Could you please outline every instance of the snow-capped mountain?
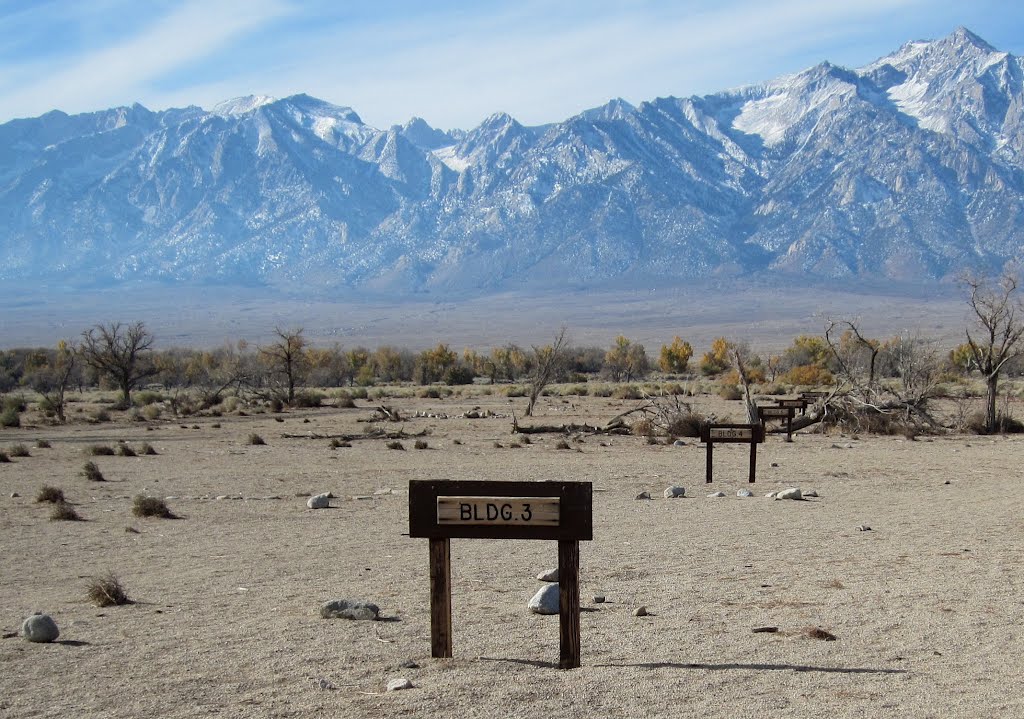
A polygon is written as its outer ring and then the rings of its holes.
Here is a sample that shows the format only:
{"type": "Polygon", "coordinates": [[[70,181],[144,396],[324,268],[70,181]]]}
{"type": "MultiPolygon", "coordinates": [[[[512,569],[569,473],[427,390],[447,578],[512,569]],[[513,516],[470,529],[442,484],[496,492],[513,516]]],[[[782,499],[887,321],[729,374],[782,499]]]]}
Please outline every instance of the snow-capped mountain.
{"type": "Polygon", "coordinates": [[[588,282],[635,274],[674,278],[761,271],[832,277],[884,277],[915,280],[947,276],[966,266],[993,268],[1024,253],[1024,62],[961,28],[939,41],[913,42],[859,70],[823,64],[776,81],[702,97],[658,99],[635,106],[618,99],[558,123],[527,128],[505,113],[494,114],[473,130],[442,132],[418,118],[383,131],[369,126],[353,110],[307,96],[238,98],[207,111],[194,107],[154,113],[138,105],[76,116],[56,112],[0,126],[0,279],[55,279],[80,283],[138,279],[288,283],[308,289],[327,287],[488,289],[529,278],[534,283],[588,282]]]}

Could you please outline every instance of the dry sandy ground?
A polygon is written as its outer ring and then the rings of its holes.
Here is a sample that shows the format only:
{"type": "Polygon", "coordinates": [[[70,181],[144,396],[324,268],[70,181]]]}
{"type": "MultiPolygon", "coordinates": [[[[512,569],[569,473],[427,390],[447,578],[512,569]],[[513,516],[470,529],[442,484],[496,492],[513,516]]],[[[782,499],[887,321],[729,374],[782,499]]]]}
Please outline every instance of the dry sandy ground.
{"type": "MultiPolygon", "coordinates": [[[[62,628],[59,643],[38,646],[13,637],[0,640],[0,717],[504,717],[514,715],[601,717],[1024,717],[1021,691],[1024,614],[1020,469],[1024,439],[953,437],[911,442],[900,438],[799,435],[791,445],[776,437],[761,447],[755,498],[734,496],[745,485],[746,450],[738,445],[716,448],[716,482],[705,486],[703,447],[650,446],[639,437],[588,437],[573,451],[558,450],[551,434],[512,450],[509,418],[410,420],[405,431],[431,430],[428,450],[389,451],[383,441],[360,441],[333,451],[323,439],[284,439],[285,432],[361,432],[369,407],[252,416],[165,422],[27,428],[0,431],[0,447],[25,442],[33,455],[0,465],[0,627],[9,634],[34,610],[49,612],[62,628]],[[427,541],[407,538],[407,482],[412,478],[593,481],[595,540],[581,545],[583,668],[558,671],[558,619],[526,612],[538,572],[556,564],[556,543],[452,540],[455,659],[430,658],[427,541]],[[87,444],[152,442],[159,456],[94,458],[109,481],[95,484],[79,476],[87,444]],[[340,597],[374,600],[389,622],[321,620],[319,604],[340,597]],[[88,580],[110,570],[119,575],[135,604],[101,609],[85,600],[88,580]],[[50,506],[33,502],[43,483],[60,486],[88,522],[48,522],[50,506]],[[180,520],[136,519],[130,512],[133,495],[165,496],[180,520]],[[805,502],[765,500],[764,492],[788,486],[817,490],[821,497],[805,502]],[[307,511],[304,494],[325,491],[338,495],[333,510],[307,511]],[[413,681],[412,690],[384,693],[386,682],[401,675],[413,681]],[[669,483],[684,484],[688,498],[668,501],[660,496],[669,483]],[[827,642],[803,634],[807,627],[822,627],[838,638],[827,642]],[[267,446],[246,445],[250,431],[264,436],[267,446]],[[765,624],[781,628],[775,635],[751,631],[765,624]],[[652,502],[633,499],[642,489],[652,492],[652,502]],[[40,437],[52,441],[52,449],[33,448],[40,437]],[[642,603],[652,616],[631,616],[642,603]]],[[[542,406],[538,421],[603,421],[631,403],[595,398],[549,399],[542,406]]],[[[477,403],[507,414],[508,399],[393,400],[404,413],[420,409],[456,414],[477,403]]],[[[697,408],[722,410],[706,397],[697,408]]]]}

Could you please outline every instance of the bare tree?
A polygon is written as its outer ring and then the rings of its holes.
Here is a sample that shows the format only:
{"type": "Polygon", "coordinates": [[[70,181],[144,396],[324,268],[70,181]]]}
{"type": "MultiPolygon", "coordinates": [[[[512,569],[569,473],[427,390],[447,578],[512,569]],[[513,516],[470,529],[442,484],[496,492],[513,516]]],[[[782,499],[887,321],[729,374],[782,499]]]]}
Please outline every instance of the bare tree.
{"type": "Polygon", "coordinates": [[[82,333],[82,342],[78,350],[85,363],[112,380],[122,392],[122,404],[125,408],[131,405],[130,393],[143,380],[155,374],[157,370],[149,360],[155,338],[140,321],[127,326],[119,322],[106,325],[99,324],[82,333]]]}
{"type": "Polygon", "coordinates": [[[961,276],[960,283],[968,293],[968,303],[974,315],[977,329],[973,336],[969,328],[966,333],[970,351],[971,365],[981,373],[985,380],[987,390],[985,424],[986,432],[996,432],[998,420],[996,409],[999,377],[1007,363],[1024,352],[1021,339],[1024,334],[1024,320],[1021,316],[1022,302],[1017,292],[1020,280],[1013,270],[1005,272],[997,281],[968,274],[961,276]]]}
{"type": "Polygon", "coordinates": [[[68,387],[72,382],[73,375],[78,366],[76,362],[77,358],[77,349],[72,341],[62,340],[58,343],[55,353],[45,366],[38,369],[26,378],[27,382],[33,389],[41,394],[55,413],[59,422],[66,423],[65,406],[66,408],[65,394],[68,387]]]}
{"type": "Polygon", "coordinates": [[[541,347],[533,346],[533,371],[529,378],[529,398],[525,416],[532,416],[535,403],[545,388],[554,378],[564,361],[567,328],[562,327],[555,339],[554,343],[541,347]]]}
{"type": "Polygon", "coordinates": [[[273,331],[280,340],[271,345],[259,349],[260,355],[267,363],[272,373],[283,382],[286,389],[287,403],[294,404],[296,387],[301,381],[306,368],[305,347],[307,343],[302,335],[303,329],[285,330],[278,327],[273,331]]]}

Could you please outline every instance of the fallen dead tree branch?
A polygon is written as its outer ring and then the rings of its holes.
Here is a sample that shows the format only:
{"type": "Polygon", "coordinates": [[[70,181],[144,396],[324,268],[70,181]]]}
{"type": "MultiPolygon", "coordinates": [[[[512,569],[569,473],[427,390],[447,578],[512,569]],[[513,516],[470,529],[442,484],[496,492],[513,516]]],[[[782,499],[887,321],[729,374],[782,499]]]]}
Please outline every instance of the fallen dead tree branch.
{"type": "Polygon", "coordinates": [[[519,425],[516,415],[513,413],[511,434],[563,434],[567,435],[574,434],[630,434],[630,429],[621,421],[621,416],[614,418],[605,426],[571,423],[564,423],[556,425],[531,425],[527,426],[519,425]]]}
{"type": "Polygon", "coordinates": [[[423,437],[429,435],[429,428],[416,433],[408,433],[401,429],[391,432],[376,428],[361,434],[330,434],[308,433],[295,434],[291,433],[282,433],[282,438],[292,439],[337,440],[347,441],[384,439],[395,440],[423,437]]]}

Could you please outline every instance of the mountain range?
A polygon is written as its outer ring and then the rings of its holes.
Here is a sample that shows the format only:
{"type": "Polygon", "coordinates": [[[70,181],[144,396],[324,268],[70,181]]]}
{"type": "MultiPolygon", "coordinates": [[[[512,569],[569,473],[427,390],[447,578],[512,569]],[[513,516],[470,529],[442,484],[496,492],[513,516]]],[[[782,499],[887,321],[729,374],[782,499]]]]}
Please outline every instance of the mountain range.
{"type": "Polygon", "coordinates": [[[285,286],[312,293],[331,288],[394,292],[442,290],[484,292],[527,284],[551,287],[647,276],[671,281],[742,274],[913,281],[947,278],[966,268],[995,270],[1024,252],[1024,62],[961,28],[941,40],[913,42],[858,70],[825,63],[770,82],[700,97],[655,99],[636,106],[618,99],[557,123],[528,127],[499,112],[469,131],[441,131],[416,118],[383,131],[366,125],[354,110],[305,95],[239,98],[206,110],[196,107],[153,112],[139,105],[71,116],[58,111],[0,124],[0,280],[106,286],[129,280],[285,286]]]}

